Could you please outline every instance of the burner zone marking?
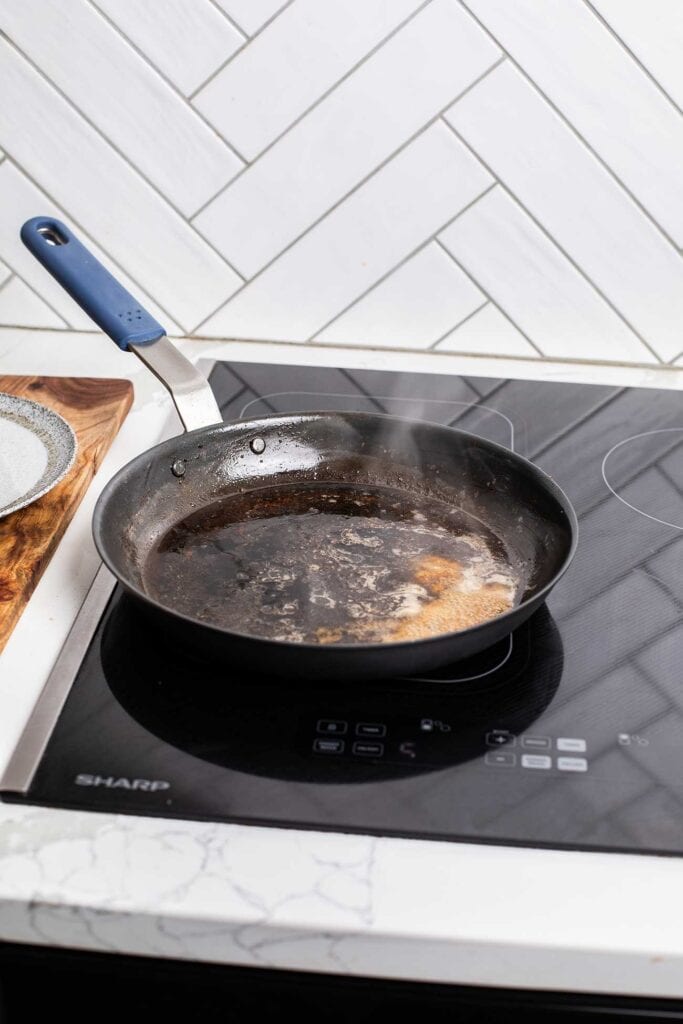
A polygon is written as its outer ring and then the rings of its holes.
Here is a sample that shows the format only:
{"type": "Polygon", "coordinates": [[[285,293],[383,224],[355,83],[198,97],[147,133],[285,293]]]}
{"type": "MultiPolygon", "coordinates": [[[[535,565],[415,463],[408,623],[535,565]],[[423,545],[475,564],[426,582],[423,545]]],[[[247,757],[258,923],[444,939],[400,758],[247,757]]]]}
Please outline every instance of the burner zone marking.
{"type": "Polygon", "coordinates": [[[606,471],[606,464],[611,455],[619,448],[633,441],[646,437],[660,434],[675,433],[683,434],[683,426],[674,428],[664,428],[643,432],[624,439],[613,446],[604,457],[601,466],[601,472],[603,480],[609,491],[623,504],[639,515],[665,526],[678,530],[683,532],[683,527],[652,515],[635,506],[622,497],[612,486],[607,478],[606,471]]]}
{"type": "MultiPolygon", "coordinates": [[[[299,391],[287,391],[271,393],[252,399],[244,405],[240,413],[240,419],[244,419],[246,411],[253,405],[273,398],[298,396],[320,398],[338,398],[356,400],[360,397],[358,394],[299,391]]],[[[436,399],[420,399],[418,404],[423,405],[441,405],[460,406],[466,408],[486,410],[501,418],[508,424],[510,432],[510,450],[514,451],[515,438],[514,431],[514,425],[507,415],[487,405],[473,402],[469,403],[456,400],[436,399]]],[[[385,402],[398,402],[415,403],[415,399],[405,396],[372,395],[368,397],[385,402]]],[[[425,420],[423,422],[435,422],[425,420]]]]}

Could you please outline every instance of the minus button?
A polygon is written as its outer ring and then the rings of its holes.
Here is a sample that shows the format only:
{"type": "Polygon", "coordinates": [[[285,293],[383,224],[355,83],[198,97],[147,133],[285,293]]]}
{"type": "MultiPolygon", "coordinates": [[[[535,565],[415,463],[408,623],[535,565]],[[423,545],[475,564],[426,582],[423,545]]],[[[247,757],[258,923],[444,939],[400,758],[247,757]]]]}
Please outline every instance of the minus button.
{"type": "Polygon", "coordinates": [[[516,764],[516,756],[513,752],[493,751],[488,751],[485,756],[485,763],[490,766],[500,768],[513,768],[516,764]]]}

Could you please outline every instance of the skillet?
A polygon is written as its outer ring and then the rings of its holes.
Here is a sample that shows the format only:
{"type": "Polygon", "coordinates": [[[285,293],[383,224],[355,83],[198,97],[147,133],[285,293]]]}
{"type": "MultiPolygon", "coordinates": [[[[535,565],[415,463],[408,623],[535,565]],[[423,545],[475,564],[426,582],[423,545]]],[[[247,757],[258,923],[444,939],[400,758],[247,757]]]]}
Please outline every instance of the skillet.
{"type": "Polygon", "coordinates": [[[498,641],[524,622],[542,603],[568,567],[576,548],[578,525],[571,503],[556,483],[532,463],[508,449],[456,428],[377,414],[320,411],[271,416],[225,424],[207,381],[165,336],[164,328],[118,283],[61,221],[37,216],[24,224],[20,236],[31,252],[117,345],[139,357],[170,391],[186,432],[141,454],[111,479],[98,500],[93,519],[94,541],[103,560],[143,613],[163,631],[168,643],[203,657],[271,676],[357,680],[419,674],[472,655],[498,641]]]}

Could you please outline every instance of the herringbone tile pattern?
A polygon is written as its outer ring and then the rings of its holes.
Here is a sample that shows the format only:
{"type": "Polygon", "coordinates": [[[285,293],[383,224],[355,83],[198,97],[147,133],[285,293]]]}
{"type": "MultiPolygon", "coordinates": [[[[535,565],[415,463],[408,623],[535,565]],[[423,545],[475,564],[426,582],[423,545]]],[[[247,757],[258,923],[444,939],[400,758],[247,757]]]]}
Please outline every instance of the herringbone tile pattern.
{"type": "Polygon", "coordinates": [[[0,147],[0,323],[51,329],[89,329],[91,323],[22,250],[17,229],[30,214],[52,213],[69,221],[173,334],[628,362],[675,362],[683,349],[683,6],[673,0],[344,0],[11,0],[0,8],[0,147]]]}

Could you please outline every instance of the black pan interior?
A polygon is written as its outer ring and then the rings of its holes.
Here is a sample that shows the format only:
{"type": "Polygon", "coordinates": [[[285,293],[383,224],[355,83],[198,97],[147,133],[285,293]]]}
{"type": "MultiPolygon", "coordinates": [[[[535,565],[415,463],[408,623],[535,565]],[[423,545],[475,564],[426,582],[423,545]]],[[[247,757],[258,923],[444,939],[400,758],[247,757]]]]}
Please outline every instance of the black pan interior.
{"type": "Polygon", "coordinates": [[[411,572],[401,543],[416,532],[437,576],[451,553],[462,563],[474,549],[463,545],[463,535],[483,543],[497,566],[515,581],[514,603],[521,606],[550,585],[568,561],[573,543],[573,512],[561,492],[534,466],[507,450],[468,433],[428,423],[360,413],[275,416],[197,431],[162,444],[131,463],[106,487],[95,516],[95,536],[106,562],[134,593],[173,613],[207,622],[205,594],[222,594],[220,603],[232,605],[233,618],[225,624],[208,617],[208,625],[245,636],[308,643],[316,639],[343,645],[417,639],[408,635],[380,636],[367,630],[353,635],[338,626],[339,608],[358,607],[357,574],[371,567],[385,566],[379,579],[378,618],[387,612],[386,594],[400,592],[411,572]],[[277,632],[292,602],[306,603],[312,583],[324,577],[323,598],[308,634],[277,632]],[[257,562],[260,566],[258,610],[241,601],[257,562]],[[352,572],[339,572],[338,552],[351,559],[352,572]],[[165,546],[167,571],[159,572],[158,550],[165,546]]]}

